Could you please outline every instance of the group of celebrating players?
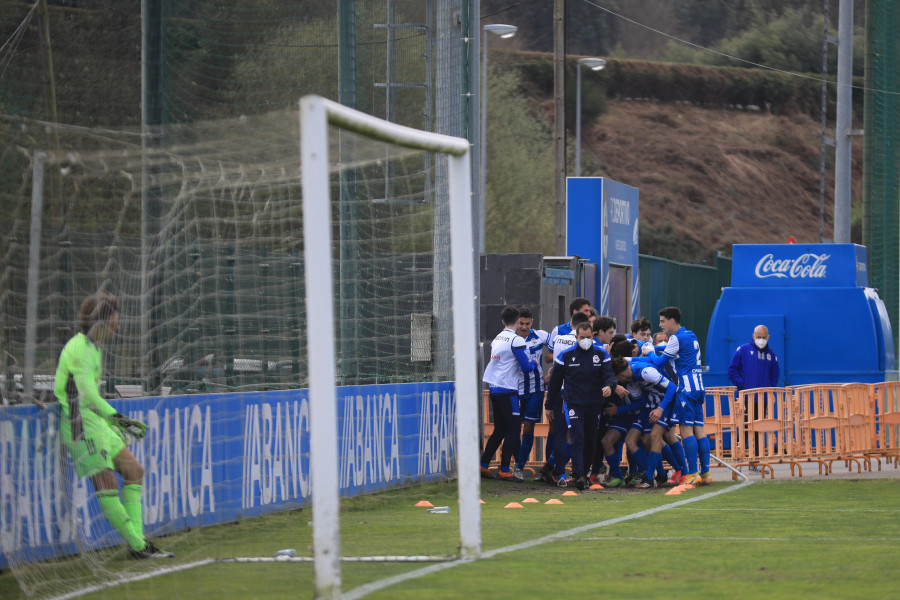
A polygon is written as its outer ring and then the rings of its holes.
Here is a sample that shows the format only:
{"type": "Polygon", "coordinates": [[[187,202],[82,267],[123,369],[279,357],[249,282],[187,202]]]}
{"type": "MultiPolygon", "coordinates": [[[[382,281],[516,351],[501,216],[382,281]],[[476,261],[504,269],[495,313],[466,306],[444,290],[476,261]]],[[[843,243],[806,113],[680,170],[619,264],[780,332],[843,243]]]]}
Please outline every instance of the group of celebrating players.
{"type": "Polygon", "coordinates": [[[708,485],[712,480],[709,471],[710,445],[703,431],[705,398],[699,344],[695,334],[681,325],[681,310],[672,306],[660,309],[656,345],[651,339],[651,322],[644,317],[631,323],[631,335],[617,334],[614,319],[598,315],[586,298],[576,298],[569,305],[571,320],[548,332],[534,329],[531,309],[508,306],[500,313],[504,328],[491,342],[491,356],[484,373],[494,418],[494,429],[484,448],[480,465],[482,477],[494,478],[489,464],[500,447],[501,451],[497,479],[514,482],[524,482],[524,468],[533,448],[535,423],[540,422],[543,407],[550,423],[544,463],[535,479],[566,488],[572,480],[579,490],[592,486],[650,488],[665,484],[708,485]],[[627,448],[628,476],[620,466],[623,445],[627,448]],[[663,459],[675,469],[668,478],[663,459]],[[542,362],[553,362],[545,378],[542,362]],[[571,475],[567,475],[566,466],[571,461],[571,475]]]}

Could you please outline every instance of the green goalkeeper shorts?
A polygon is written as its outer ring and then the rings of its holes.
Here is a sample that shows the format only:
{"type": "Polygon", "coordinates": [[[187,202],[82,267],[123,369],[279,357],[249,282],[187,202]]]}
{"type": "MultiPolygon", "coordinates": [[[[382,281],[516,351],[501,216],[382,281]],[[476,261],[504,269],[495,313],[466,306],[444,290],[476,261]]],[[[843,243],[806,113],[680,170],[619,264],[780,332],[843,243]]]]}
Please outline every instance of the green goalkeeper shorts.
{"type": "Polygon", "coordinates": [[[84,437],[77,441],[72,441],[71,430],[66,422],[61,428],[61,438],[74,464],[76,472],[79,477],[89,477],[107,469],[114,469],[113,459],[127,446],[121,435],[111,427],[98,419],[96,423],[84,427],[84,437]]]}

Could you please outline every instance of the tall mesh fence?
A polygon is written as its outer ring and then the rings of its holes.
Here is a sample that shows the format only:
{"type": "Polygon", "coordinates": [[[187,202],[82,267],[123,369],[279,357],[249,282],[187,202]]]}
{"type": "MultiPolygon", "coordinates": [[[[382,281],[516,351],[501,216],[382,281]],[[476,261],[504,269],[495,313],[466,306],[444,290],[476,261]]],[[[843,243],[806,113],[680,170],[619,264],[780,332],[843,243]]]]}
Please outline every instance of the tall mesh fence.
{"type": "MultiPolygon", "coordinates": [[[[36,376],[51,376],[61,347],[74,332],[77,307],[85,295],[100,290],[115,292],[128,301],[123,330],[140,343],[116,349],[109,382],[150,390],[241,389],[305,385],[304,293],[296,101],[311,92],[402,125],[463,137],[469,134],[468,60],[470,52],[467,0],[196,0],[50,1],[47,5],[18,3],[0,10],[0,15],[0,208],[5,216],[0,227],[0,334],[5,398],[14,398],[26,364],[33,361],[36,376]],[[36,348],[25,357],[32,209],[35,193],[41,198],[36,348]],[[38,153],[44,155],[40,190],[34,184],[38,153]]],[[[410,324],[366,319],[366,286],[408,285],[420,291],[404,310],[409,314],[431,313],[436,333],[449,316],[450,298],[442,291],[432,292],[431,262],[449,260],[439,239],[432,250],[399,256],[360,256],[361,271],[334,297],[341,313],[364,326],[346,330],[339,350],[347,364],[366,360],[367,346],[354,340],[359,333],[386,340],[409,334],[410,324]]],[[[441,164],[422,164],[418,194],[399,187],[389,169],[380,171],[381,196],[366,209],[382,213],[384,224],[446,209],[446,170],[441,164]]],[[[448,337],[435,333],[434,361],[407,364],[381,361],[368,366],[366,382],[440,379],[452,350],[448,337]]],[[[371,173],[350,170],[335,193],[352,200],[362,180],[371,188],[371,173]]],[[[352,215],[343,215],[339,233],[354,235],[352,215]]],[[[335,252],[359,252],[359,247],[340,242],[335,252]]],[[[354,161],[351,147],[335,149],[354,161]]]]}
{"type": "Polygon", "coordinates": [[[884,301],[894,329],[894,345],[897,349],[900,330],[900,236],[898,232],[900,197],[900,46],[895,38],[900,28],[900,4],[886,0],[868,0],[866,8],[867,22],[866,67],[864,200],[867,207],[864,216],[864,244],[868,247],[871,272],[870,285],[876,288],[884,301]]]}

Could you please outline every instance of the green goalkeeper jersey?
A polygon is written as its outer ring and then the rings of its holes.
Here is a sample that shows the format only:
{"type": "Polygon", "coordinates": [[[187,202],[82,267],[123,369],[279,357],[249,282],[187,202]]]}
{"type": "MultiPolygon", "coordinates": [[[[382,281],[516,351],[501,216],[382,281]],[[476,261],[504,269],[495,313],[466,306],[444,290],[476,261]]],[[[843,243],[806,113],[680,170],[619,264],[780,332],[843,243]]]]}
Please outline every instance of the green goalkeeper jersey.
{"type": "Polygon", "coordinates": [[[102,368],[102,351],[84,333],[78,333],[66,344],[61,353],[55,379],[54,392],[62,407],[62,422],[70,425],[71,440],[80,440],[85,433],[89,438],[94,434],[112,432],[107,419],[118,412],[101,396],[99,388],[102,368]]]}

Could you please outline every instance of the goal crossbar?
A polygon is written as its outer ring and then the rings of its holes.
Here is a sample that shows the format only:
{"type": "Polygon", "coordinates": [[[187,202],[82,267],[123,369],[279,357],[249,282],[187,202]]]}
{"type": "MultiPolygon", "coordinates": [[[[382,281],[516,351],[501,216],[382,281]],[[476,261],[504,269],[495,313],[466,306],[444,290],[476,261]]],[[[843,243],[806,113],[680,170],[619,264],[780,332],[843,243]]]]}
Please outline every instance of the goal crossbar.
{"type": "Polygon", "coordinates": [[[364,136],[408,148],[447,154],[450,227],[457,443],[460,545],[460,559],[473,559],[481,554],[480,483],[477,466],[479,446],[476,315],[475,268],[470,177],[469,142],[465,139],[422,131],[384,121],[317,96],[305,96],[300,101],[301,167],[308,340],[316,340],[315,348],[309,343],[310,473],[312,488],[314,574],[317,598],[339,598],[341,590],[339,520],[338,448],[334,430],[337,421],[333,289],[328,125],[334,125],[364,136]]]}

